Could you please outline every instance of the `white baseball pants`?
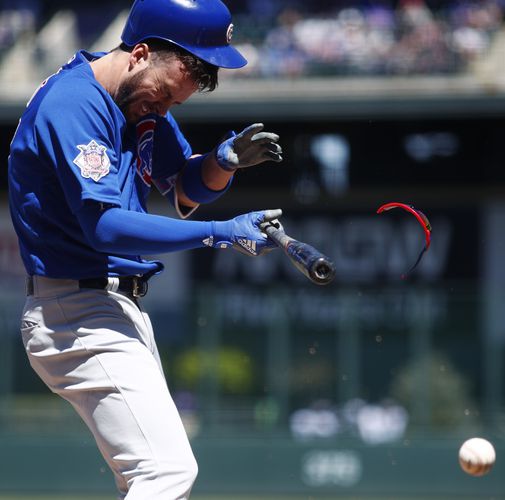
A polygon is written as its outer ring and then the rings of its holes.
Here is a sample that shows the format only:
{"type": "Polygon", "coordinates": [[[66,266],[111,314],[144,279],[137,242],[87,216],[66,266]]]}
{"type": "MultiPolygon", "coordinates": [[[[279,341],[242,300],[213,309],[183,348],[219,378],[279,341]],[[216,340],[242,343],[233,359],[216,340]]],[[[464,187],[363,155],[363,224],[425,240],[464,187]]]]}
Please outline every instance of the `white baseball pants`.
{"type": "Polygon", "coordinates": [[[27,297],[22,319],[21,330],[24,344],[32,367],[52,391],[69,401],[90,429],[103,456],[114,473],[120,500],[180,500],[188,498],[197,474],[197,465],[179,415],[166,384],[148,315],[132,300],[122,294],[99,290],[80,290],[76,281],[34,277],[34,294],[27,297]]]}

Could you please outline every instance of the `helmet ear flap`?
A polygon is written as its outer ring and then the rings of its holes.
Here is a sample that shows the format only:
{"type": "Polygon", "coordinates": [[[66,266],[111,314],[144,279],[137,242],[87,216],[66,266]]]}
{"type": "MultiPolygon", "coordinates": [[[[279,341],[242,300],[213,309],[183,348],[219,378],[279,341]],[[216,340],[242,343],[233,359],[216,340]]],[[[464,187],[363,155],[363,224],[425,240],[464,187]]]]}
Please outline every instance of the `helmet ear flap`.
{"type": "Polygon", "coordinates": [[[131,48],[143,40],[155,38],[168,41],[184,49],[200,59],[218,67],[231,68],[239,68],[247,64],[247,60],[230,44],[233,33],[233,25],[231,21],[231,15],[226,5],[219,0],[135,0],[129,14],[121,36],[122,42],[131,48]]]}

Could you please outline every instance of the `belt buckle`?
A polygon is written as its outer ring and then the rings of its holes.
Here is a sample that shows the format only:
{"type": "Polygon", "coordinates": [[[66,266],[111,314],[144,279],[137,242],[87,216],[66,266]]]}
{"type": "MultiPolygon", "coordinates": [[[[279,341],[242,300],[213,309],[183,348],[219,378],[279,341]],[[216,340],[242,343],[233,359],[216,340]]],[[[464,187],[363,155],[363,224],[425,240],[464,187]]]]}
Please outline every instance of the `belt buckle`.
{"type": "Polygon", "coordinates": [[[132,292],[133,297],[136,298],[145,296],[148,290],[148,285],[147,281],[142,279],[142,278],[137,277],[133,277],[132,292]]]}

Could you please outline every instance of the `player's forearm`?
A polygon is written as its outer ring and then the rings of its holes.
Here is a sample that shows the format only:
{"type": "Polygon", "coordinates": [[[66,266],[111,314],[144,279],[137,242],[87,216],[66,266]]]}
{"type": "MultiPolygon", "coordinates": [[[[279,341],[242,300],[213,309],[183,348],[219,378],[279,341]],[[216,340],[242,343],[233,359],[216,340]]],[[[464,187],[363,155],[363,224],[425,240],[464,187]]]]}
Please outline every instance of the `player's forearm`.
{"type": "Polygon", "coordinates": [[[95,250],[105,253],[111,253],[129,255],[143,255],[165,253],[182,250],[205,247],[204,240],[208,239],[212,234],[213,227],[211,222],[193,221],[182,221],[177,219],[113,208],[101,212],[94,206],[86,206],[77,215],[84,233],[89,243],[95,250]]]}
{"type": "Polygon", "coordinates": [[[202,169],[202,179],[209,189],[216,191],[221,191],[227,186],[234,173],[233,171],[226,171],[217,162],[214,152],[210,152],[205,158],[202,169]]]}
{"type": "Polygon", "coordinates": [[[126,255],[144,255],[165,253],[208,246],[223,249],[233,246],[250,255],[260,255],[265,248],[273,246],[261,229],[260,224],[280,217],[282,211],[278,209],[247,213],[226,221],[183,221],[166,217],[141,213],[115,208],[101,210],[98,203],[92,202],[87,204],[76,214],[85,235],[90,245],[99,252],[126,255]]]}
{"type": "Polygon", "coordinates": [[[179,176],[176,186],[178,200],[179,204],[189,207],[194,207],[202,203],[210,203],[224,194],[230,185],[234,173],[223,170],[217,162],[213,153],[202,156],[196,156],[189,159],[184,169],[179,176]]]}

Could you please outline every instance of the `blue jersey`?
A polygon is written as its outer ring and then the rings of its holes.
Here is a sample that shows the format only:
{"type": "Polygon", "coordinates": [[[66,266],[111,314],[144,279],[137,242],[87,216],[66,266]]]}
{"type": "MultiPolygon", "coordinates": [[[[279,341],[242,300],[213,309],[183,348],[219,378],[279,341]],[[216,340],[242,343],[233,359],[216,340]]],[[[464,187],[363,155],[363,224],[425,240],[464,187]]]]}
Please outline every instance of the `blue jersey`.
{"type": "Polygon", "coordinates": [[[9,201],[13,223],[18,236],[21,255],[28,274],[71,279],[105,276],[135,275],[160,271],[163,267],[160,262],[147,260],[137,255],[109,255],[95,251],[88,243],[74,214],[87,202],[91,201],[138,212],[146,212],[146,200],[153,182],[161,188],[165,194],[174,188],[175,178],[191,154],[191,149],[172,116],[145,119],[136,127],[128,126],[124,116],[107,91],[96,81],[89,62],[102,56],[81,51],[56,73],[45,81],[31,99],[23,115],[11,145],[9,161],[9,201]]]}

